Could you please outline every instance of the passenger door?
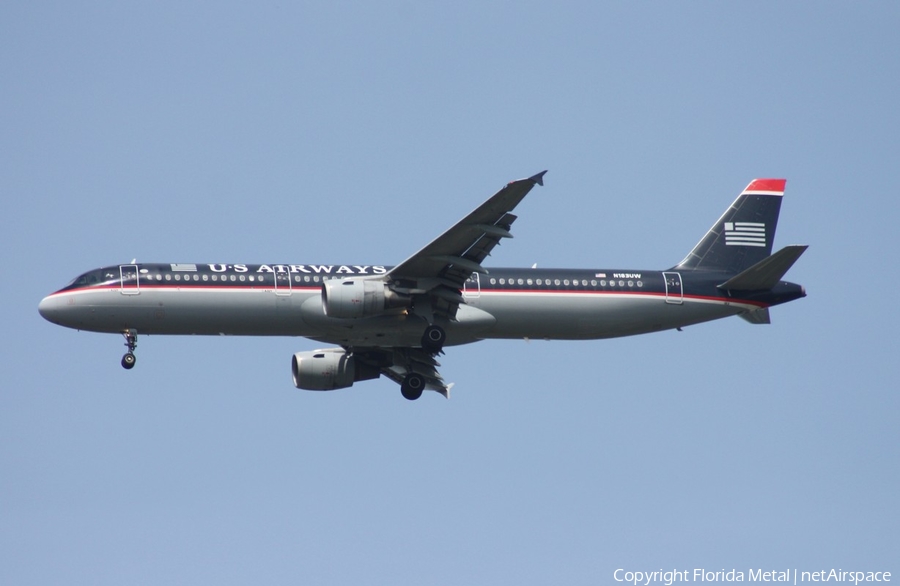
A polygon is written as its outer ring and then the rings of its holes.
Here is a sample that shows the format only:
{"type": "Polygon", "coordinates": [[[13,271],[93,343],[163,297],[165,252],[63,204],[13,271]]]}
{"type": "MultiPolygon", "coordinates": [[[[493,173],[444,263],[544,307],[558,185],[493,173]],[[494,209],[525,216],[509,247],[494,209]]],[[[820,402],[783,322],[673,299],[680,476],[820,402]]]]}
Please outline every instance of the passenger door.
{"type": "Polygon", "coordinates": [[[674,272],[664,272],[663,275],[665,280],[666,294],[666,303],[673,304],[683,304],[683,287],[680,273],[674,272]]]}
{"type": "Polygon", "coordinates": [[[139,282],[139,271],[137,265],[133,264],[127,265],[120,265],[120,292],[124,295],[137,295],[140,293],[139,282]]]}

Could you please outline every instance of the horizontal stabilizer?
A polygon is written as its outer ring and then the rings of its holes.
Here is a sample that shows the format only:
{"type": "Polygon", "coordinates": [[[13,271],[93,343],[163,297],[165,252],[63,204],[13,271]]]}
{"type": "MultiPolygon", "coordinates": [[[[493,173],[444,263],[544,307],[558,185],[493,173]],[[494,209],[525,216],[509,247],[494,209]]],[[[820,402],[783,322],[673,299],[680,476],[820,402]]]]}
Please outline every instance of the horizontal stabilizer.
{"type": "Polygon", "coordinates": [[[739,314],[739,317],[752,324],[757,325],[763,325],[771,323],[769,308],[761,308],[755,310],[739,314]]]}
{"type": "Polygon", "coordinates": [[[786,247],[764,259],[718,286],[722,290],[742,291],[769,290],[776,285],[808,247],[807,245],[794,245],[786,247]]]}

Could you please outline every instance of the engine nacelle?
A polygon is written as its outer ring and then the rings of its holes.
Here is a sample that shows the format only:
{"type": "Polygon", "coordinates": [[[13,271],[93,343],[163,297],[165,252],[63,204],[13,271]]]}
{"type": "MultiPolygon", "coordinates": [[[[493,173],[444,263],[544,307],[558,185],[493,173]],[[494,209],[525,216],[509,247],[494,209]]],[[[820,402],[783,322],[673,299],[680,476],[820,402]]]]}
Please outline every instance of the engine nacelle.
{"type": "Polygon", "coordinates": [[[390,309],[408,307],[411,302],[409,297],[395,293],[381,280],[346,279],[344,280],[328,280],[323,284],[322,293],[322,302],[325,313],[328,317],[339,318],[356,318],[373,316],[381,314],[390,309]]]}
{"type": "Polygon", "coordinates": [[[333,390],[350,387],[356,381],[378,379],[381,373],[378,365],[362,361],[355,360],[353,355],[340,348],[318,349],[311,352],[297,352],[292,358],[292,372],[294,385],[299,389],[308,390],[333,390]]]}
{"type": "Polygon", "coordinates": [[[354,357],[343,350],[338,348],[295,353],[292,359],[292,372],[294,385],[299,389],[308,390],[335,390],[352,386],[355,378],[355,370],[354,357]]]}

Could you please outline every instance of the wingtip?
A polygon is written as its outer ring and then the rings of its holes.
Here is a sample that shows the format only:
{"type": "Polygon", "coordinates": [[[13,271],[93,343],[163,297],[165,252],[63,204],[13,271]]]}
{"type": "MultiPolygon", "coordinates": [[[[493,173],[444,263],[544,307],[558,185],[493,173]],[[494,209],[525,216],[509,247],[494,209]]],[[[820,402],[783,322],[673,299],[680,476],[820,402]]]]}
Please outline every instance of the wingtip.
{"type": "Polygon", "coordinates": [[[538,185],[543,186],[544,184],[543,179],[544,175],[548,172],[545,170],[529,178],[532,182],[538,185]]]}

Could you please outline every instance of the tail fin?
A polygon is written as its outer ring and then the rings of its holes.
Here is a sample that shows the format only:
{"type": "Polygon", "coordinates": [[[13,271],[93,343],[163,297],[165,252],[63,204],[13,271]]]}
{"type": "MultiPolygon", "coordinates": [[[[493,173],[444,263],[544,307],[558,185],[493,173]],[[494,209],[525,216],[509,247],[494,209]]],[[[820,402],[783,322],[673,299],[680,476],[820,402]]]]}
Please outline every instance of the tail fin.
{"type": "Polygon", "coordinates": [[[681,270],[719,270],[737,274],[760,262],[770,256],[786,181],[785,179],[754,179],[680,264],[673,268],[681,270]]]}

